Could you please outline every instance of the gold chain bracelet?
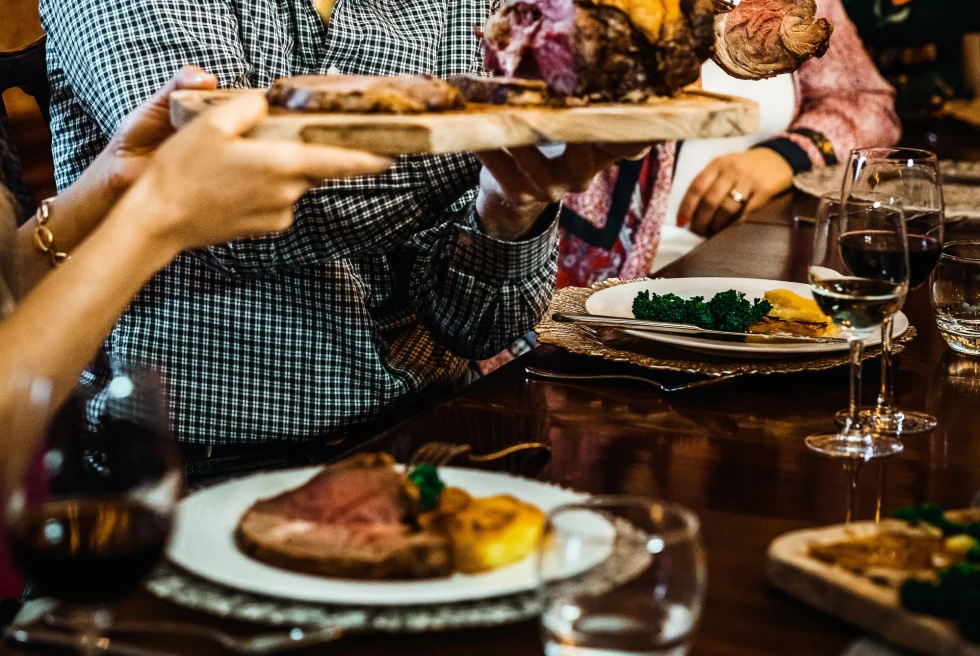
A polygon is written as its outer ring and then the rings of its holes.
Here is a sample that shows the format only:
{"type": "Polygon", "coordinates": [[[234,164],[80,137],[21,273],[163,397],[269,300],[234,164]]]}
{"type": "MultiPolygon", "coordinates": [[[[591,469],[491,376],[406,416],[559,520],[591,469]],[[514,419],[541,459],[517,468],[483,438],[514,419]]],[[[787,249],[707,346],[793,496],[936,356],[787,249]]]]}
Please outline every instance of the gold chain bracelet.
{"type": "Polygon", "coordinates": [[[34,233],[34,243],[37,249],[41,252],[48,255],[52,268],[71,258],[68,254],[57,250],[54,243],[54,235],[47,226],[50,215],[50,203],[54,198],[43,199],[34,216],[34,220],[36,225],[34,233]]]}

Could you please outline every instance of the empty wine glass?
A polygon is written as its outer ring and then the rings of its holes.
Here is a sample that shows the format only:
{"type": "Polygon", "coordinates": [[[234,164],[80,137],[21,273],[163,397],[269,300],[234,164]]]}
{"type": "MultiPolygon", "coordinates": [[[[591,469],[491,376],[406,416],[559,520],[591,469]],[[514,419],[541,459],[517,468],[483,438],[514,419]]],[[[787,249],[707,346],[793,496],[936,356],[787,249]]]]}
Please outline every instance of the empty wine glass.
{"type": "Polygon", "coordinates": [[[134,591],[161,557],[170,533],[173,514],[182,483],[179,455],[170,436],[158,378],[147,370],[117,371],[104,393],[98,431],[87,425],[83,404],[78,396],[69,399],[46,427],[51,386],[41,379],[29,382],[21,415],[30,419],[13,424],[22,433],[46,434],[32,465],[19,468],[22,473],[8,491],[4,522],[14,560],[38,593],[71,604],[70,620],[77,628],[82,654],[101,653],[104,643],[100,638],[111,618],[104,605],[134,591]]]}
{"type": "MultiPolygon", "coordinates": [[[[842,189],[842,199],[861,198],[869,193],[890,195],[901,200],[904,208],[909,248],[909,288],[915,289],[924,285],[938,264],[945,238],[945,205],[936,155],[928,151],[904,148],[866,148],[854,150],[851,154],[842,189]]],[[[889,435],[915,434],[930,431],[936,427],[938,421],[931,415],[896,407],[894,401],[894,368],[892,359],[893,319],[889,316],[882,325],[881,384],[876,406],[860,408],[862,420],[877,432],[889,435]]],[[[842,425],[846,420],[847,414],[841,411],[837,418],[842,425]]]]}
{"type": "Polygon", "coordinates": [[[862,461],[894,455],[902,451],[902,444],[897,439],[875,433],[860,418],[861,367],[865,340],[902,306],[908,289],[909,271],[908,242],[904,214],[900,200],[889,196],[877,196],[869,193],[861,200],[850,199],[843,205],[832,195],[821,198],[816,217],[813,251],[809,273],[811,290],[820,308],[841,330],[850,343],[851,359],[851,388],[848,418],[842,430],[834,434],[812,435],[806,439],[807,447],[823,455],[862,461]]]}
{"type": "Polygon", "coordinates": [[[687,653],[702,609],[707,585],[707,568],[697,516],[678,504],[625,497],[596,497],[586,502],[559,507],[550,513],[539,547],[538,578],[542,611],[541,626],[546,656],[600,656],[604,654],[637,655],[661,654],[679,656],[687,653]]]}

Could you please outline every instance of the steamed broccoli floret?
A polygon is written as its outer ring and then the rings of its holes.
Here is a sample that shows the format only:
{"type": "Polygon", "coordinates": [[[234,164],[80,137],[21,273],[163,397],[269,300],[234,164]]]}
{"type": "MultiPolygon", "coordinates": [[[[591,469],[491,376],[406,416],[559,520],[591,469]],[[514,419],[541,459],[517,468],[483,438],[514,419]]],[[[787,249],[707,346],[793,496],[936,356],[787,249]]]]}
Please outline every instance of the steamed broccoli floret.
{"type": "Polygon", "coordinates": [[[655,321],[674,323],[686,323],[688,319],[684,300],[674,294],[658,295],[644,291],[637,294],[633,304],[634,317],[655,321]]]}
{"type": "Polygon", "coordinates": [[[438,472],[436,467],[430,464],[418,464],[408,474],[408,479],[418,487],[420,496],[419,501],[422,510],[429,510],[435,506],[441,493],[445,486],[445,484],[439,476],[438,472]]]}
{"type": "Polygon", "coordinates": [[[708,304],[715,321],[716,329],[732,332],[745,332],[749,325],[757,322],[770,312],[772,307],[768,301],[756,299],[754,303],[750,303],[745,297],[744,293],[733,290],[717,293],[708,304]]]}
{"type": "Polygon", "coordinates": [[[705,328],[711,328],[715,325],[715,321],[708,304],[704,302],[704,297],[694,297],[686,301],[685,306],[685,312],[687,319],[685,323],[705,328]]]}
{"type": "Polygon", "coordinates": [[[658,295],[645,291],[639,292],[633,302],[633,313],[636,318],[671,323],[688,324],[711,330],[719,330],[733,332],[745,332],[751,324],[756,323],[771,311],[772,307],[768,301],[757,299],[752,303],[745,299],[745,293],[730,290],[716,294],[710,301],[705,302],[703,297],[695,297],[685,300],[673,294],[658,295]]]}

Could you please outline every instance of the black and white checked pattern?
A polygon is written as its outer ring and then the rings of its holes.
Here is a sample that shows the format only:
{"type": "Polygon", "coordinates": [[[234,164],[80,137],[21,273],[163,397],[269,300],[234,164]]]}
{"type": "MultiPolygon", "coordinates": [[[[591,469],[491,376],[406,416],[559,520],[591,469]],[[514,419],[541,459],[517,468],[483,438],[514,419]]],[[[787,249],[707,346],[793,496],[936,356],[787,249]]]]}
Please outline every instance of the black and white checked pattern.
{"type": "MultiPolygon", "coordinates": [[[[285,234],[185,253],[144,289],[107,340],[99,362],[82,379],[95,393],[89,417],[97,418],[109,363],[144,362],[161,368],[166,375],[176,436],[191,444],[310,440],[378,416],[423,389],[454,380],[467,368],[467,360],[490,357],[533,326],[550,301],[556,267],[556,225],[521,243],[504,243],[479,231],[471,206],[479,167],[470,155],[404,158],[391,171],[374,178],[327,184],[299,201],[296,225],[285,234]]],[[[127,112],[156,90],[183,64],[199,64],[219,77],[221,87],[268,86],[276,77],[338,69],[344,73],[430,73],[442,76],[480,69],[473,24],[482,23],[500,0],[338,0],[326,29],[310,0],[41,0],[41,10],[48,41],[53,143],[59,187],[71,183],[98,153],[127,112]]]]}

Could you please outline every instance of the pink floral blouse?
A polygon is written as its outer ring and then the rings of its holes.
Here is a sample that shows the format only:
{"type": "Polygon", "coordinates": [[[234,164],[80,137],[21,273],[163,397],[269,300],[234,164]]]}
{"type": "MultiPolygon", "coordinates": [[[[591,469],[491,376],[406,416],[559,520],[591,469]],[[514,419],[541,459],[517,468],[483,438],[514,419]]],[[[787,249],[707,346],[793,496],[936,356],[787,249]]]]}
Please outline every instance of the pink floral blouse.
{"type": "MultiPolygon", "coordinates": [[[[827,55],[804,64],[795,75],[797,112],[789,131],[756,147],[769,147],[785,157],[796,172],[836,163],[856,147],[893,145],[901,137],[901,124],[894,110],[895,91],[879,73],[839,0],[817,0],[819,14],[826,17],[835,27],[827,55]]],[[[612,277],[627,279],[647,276],[658,249],[672,182],[677,142],[658,143],[642,163],[626,162],[598,175],[587,192],[567,195],[563,206],[557,287],[584,286],[612,277]]],[[[484,373],[496,368],[533,344],[531,335],[517,347],[479,364],[484,373]]]]}

